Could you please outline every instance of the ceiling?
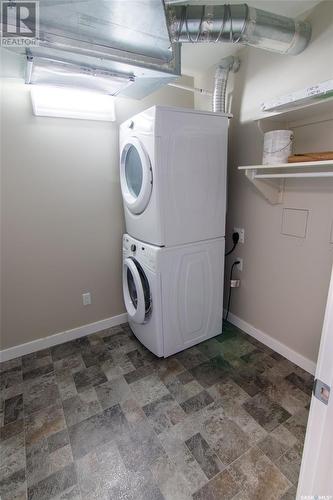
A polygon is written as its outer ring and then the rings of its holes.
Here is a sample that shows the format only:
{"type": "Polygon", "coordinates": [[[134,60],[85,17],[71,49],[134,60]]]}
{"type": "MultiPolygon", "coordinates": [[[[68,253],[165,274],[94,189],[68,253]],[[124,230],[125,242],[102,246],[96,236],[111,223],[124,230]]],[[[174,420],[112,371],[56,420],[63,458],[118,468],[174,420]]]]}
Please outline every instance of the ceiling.
{"type": "MultiPolygon", "coordinates": [[[[227,44],[183,44],[181,53],[182,65],[182,74],[194,75],[205,71],[212,66],[217,64],[223,57],[234,54],[242,48],[241,45],[225,43],[227,44]]],[[[294,18],[300,16],[318,4],[322,0],[248,0],[246,3],[250,6],[287,16],[294,18]]],[[[191,0],[186,3],[195,4],[224,4],[222,3],[236,4],[243,3],[242,0],[191,0]]],[[[166,3],[184,3],[183,1],[174,0],[170,1],[166,0],[166,3]]]]}
{"type": "MultiPolygon", "coordinates": [[[[234,54],[239,51],[242,47],[241,45],[225,43],[226,44],[183,44],[181,49],[182,69],[182,74],[193,75],[206,72],[210,68],[215,65],[224,57],[234,54]]],[[[275,13],[292,17],[300,16],[311,9],[322,0],[248,0],[248,5],[275,13]]],[[[3,76],[13,76],[17,74],[22,74],[25,66],[23,59],[16,54],[8,54],[8,51],[0,51],[4,52],[1,67],[3,76]]],[[[190,0],[185,3],[196,4],[221,4],[225,3],[238,4],[245,0],[190,0]]],[[[165,3],[184,3],[184,1],[176,0],[165,0],[165,3]]],[[[57,0],[58,4],[69,0],[57,0]]],[[[46,3],[51,0],[42,0],[46,3]]]]}

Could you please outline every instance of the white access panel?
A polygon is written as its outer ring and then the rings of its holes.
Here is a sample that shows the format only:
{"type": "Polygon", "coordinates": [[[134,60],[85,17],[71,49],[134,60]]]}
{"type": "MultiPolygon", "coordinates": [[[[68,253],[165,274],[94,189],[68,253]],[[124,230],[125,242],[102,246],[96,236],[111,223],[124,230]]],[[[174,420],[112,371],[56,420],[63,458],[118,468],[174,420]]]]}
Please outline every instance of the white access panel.
{"type": "Polygon", "coordinates": [[[170,249],[162,255],[161,264],[162,304],[164,349],[165,357],[180,351],[222,333],[223,289],[224,259],[224,238],[216,239],[201,244],[189,245],[180,248],[170,249]]]}

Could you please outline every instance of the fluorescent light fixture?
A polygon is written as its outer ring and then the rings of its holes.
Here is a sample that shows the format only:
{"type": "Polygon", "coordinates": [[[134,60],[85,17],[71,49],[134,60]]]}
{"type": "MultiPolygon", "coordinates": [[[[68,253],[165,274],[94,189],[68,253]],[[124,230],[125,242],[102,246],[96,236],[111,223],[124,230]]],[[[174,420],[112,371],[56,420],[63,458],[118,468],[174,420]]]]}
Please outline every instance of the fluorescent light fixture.
{"type": "Polygon", "coordinates": [[[31,96],[33,111],[34,115],[39,116],[56,117],[105,121],[115,121],[115,110],[114,99],[112,96],[86,90],[37,85],[31,87],[31,96]]]}
{"type": "Polygon", "coordinates": [[[117,73],[102,69],[85,65],[81,65],[77,63],[33,56],[28,56],[27,60],[25,80],[27,84],[50,85],[60,87],[65,87],[80,88],[100,92],[111,95],[116,95],[134,83],[134,76],[129,74],[117,73]]]}
{"type": "Polygon", "coordinates": [[[280,97],[263,103],[261,107],[262,111],[285,111],[295,109],[309,105],[319,100],[328,99],[333,98],[333,80],[329,80],[312,86],[280,97]]]}

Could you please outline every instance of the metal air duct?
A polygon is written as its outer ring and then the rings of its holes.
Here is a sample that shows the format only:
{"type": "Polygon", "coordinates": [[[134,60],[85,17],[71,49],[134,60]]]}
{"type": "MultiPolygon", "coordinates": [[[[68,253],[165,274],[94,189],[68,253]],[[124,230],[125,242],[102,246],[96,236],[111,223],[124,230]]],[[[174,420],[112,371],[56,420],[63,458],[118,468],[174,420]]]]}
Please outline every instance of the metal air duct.
{"type": "Polygon", "coordinates": [[[167,8],[168,19],[171,38],[172,42],[193,43],[211,43],[226,42],[239,43],[284,54],[297,55],[306,48],[310,40],[311,34],[311,26],[309,22],[299,21],[262,10],[250,7],[246,4],[232,5],[175,5],[169,4],[167,8]]]}

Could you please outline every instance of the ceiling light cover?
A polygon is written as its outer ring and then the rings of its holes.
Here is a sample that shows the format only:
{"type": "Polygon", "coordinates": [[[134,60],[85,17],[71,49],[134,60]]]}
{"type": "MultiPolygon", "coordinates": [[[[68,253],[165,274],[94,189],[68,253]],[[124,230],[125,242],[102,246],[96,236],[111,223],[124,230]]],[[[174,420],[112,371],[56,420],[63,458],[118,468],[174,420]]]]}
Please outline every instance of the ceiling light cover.
{"type": "Polygon", "coordinates": [[[111,95],[116,95],[129,86],[134,82],[134,76],[126,74],[116,73],[101,69],[72,63],[64,61],[57,61],[47,58],[34,57],[27,59],[26,78],[26,83],[35,84],[79,88],[101,92],[111,95]]]}
{"type": "Polygon", "coordinates": [[[31,87],[31,96],[33,111],[34,115],[39,116],[68,118],[104,121],[115,121],[115,104],[112,96],[86,90],[72,89],[48,86],[41,86],[37,85],[31,87]]]}

